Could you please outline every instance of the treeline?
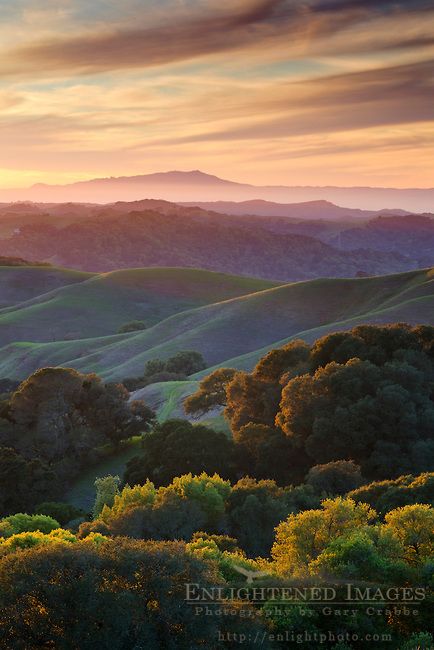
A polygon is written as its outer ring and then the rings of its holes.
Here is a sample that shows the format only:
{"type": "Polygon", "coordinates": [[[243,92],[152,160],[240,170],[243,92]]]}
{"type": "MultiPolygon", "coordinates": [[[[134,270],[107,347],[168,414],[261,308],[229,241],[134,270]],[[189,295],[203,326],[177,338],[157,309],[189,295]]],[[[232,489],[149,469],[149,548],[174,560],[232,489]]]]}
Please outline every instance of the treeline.
{"type": "MultiPolygon", "coordinates": [[[[298,635],[311,631],[303,646],[317,649],[317,635],[332,632],[327,648],[366,648],[384,635],[395,649],[408,650],[413,647],[429,648],[431,643],[432,573],[434,510],[429,504],[415,504],[392,509],[382,519],[371,506],[347,496],[318,500],[316,507],[307,508],[298,488],[286,491],[269,482],[258,483],[247,479],[235,486],[217,476],[178,476],[169,486],[156,488],[151,484],[116,490],[116,481],[108,480],[98,486],[108,502],[103,505],[97,494],[98,505],[93,522],[81,525],[77,533],[63,528],[51,517],[15,515],[0,521],[0,641],[7,647],[38,647],[43,641],[57,647],[103,648],[162,647],[200,648],[205,643],[212,648],[222,648],[222,635],[231,632],[234,645],[238,634],[244,634],[246,639],[260,633],[264,647],[298,647],[298,635]],[[417,600],[418,616],[406,616],[400,603],[394,610],[379,603],[376,616],[369,615],[365,604],[355,605],[349,628],[360,643],[339,644],[348,623],[296,598],[290,603],[263,601],[256,604],[223,601],[211,606],[211,611],[229,607],[230,615],[195,613],[186,602],[186,582],[206,589],[240,587],[247,596],[250,586],[240,580],[240,569],[263,577],[253,586],[294,587],[312,584],[324,586],[351,583],[352,587],[401,590],[424,595],[417,600]],[[265,543],[272,548],[269,557],[249,559],[242,546],[265,542],[262,528],[274,515],[280,522],[265,543]],[[287,515],[275,508],[285,503],[294,510],[287,515]],[[221,531],[227,525],[239,539],[221,531]],[[185,542],[155,541],[183,537],[185,542]],[[293,642],[289,641],[284,630],[291,630],[293,642]]],[[[433,474],[419,481],[432,484],[433,474]]],[[[339,611],[339,606],[331,604],[330,609],[339,611]]]]}
{"type": "Polygon", "coordinates": [[[203,380],[197,393],[186,399],[185,408],[187,415],[200,415],[215,407],[222,407],[232,432],[235,444],[243,451],[246,472],[260,478],[273,478],[281,485],[300,482],[313,466],[341,460],[351,460],[360,466],[362,477],[367,480],[393,478],[404,474],[430,471],[434,466],[434,328],[429,326],[412,327],[404,324],[381,327],[363,325],[346,332],[338,332],[319,339],[311,347],[299,339],[265,355],[251,373],[225,368],[217,370],[203,380]]]}
{"type": "Polygon", "coordinates": [[[130,391],[135,391],[153,383],[172,381],[183,381],[189,376],[205,369],[206,363],[203,357],[199,352],[187,350],[188,351],[181,351],[170,357],[164,360],[158,358],[149,360],[145,365],[143,375],[136,377],[131,377],[123,379],[122,384],[130,391]]]}

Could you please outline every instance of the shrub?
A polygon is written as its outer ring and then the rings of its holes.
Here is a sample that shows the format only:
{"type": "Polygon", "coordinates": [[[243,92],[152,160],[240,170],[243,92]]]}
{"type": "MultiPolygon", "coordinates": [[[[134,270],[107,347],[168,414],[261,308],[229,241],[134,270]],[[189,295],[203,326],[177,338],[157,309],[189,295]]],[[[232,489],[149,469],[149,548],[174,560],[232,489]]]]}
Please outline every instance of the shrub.
{"type": "Polygon", "coordinates": [[[60,528],[60,523],[51,517],[42,514],[30,515],[22,513],[17,513],[17,514],[6,517],[0,521],[0,536],[5,537],[9,537],[16,534],[27,532],[39,531],[46,534],[50,533],[54,529],[60,528]]]}
{"type": "Polygon", "coordinates": [[[119,327],[118,331],[116,332],[119,334],[127,333],[137,331],[141,331],[147,329],[147,325],[143,321],[139,320],[134,320],[129,322],[128,322],[119,327]]]}
{"type": "Polygon", "coordinates": [[[51,517],[60,523],[62,526],[85,515],[84,511],[70,504],[61,502],[43,502],[34,508],[36,514],[42,514],[51,517]]]}

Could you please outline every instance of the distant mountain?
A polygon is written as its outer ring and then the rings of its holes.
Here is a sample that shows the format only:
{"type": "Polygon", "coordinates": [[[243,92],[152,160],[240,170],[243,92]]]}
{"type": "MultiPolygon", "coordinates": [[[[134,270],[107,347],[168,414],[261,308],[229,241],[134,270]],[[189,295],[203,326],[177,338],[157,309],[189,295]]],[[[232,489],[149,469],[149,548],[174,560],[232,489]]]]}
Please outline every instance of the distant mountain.
{"type": "Polygon", "coordinates": [[[0,201],[25,200],[52,202],[64,202],[69,201],[105,203],[122,200],[129,201],[146,198],[161,199],[178,202],[238,201],[263,200],[282,203],[295,203],[317,201],[327,201],[357,209],[380,210],[394,208],[419,213],[434,210],[434,188],[426,189],[408,189],[357,187],[343,188],[339,187],[257,186],[229,181],[196,170],[187,172],[180,171],[123,177],[102,178],[65,185],[54,185],[38,184],[28,189],[0,190],[0,201]]]}
{"type": "Polygon", "coordinates": [[[97,214],[91,206],[88,219],[81,218],[65,225],[35,220],[15,229],[13,233],[0,239],[0,255],[17,256],[32,260],[43,260],[54,264],[86,271],[107,271],[125,268],[161,266],[198,268],[265,279],[287,281],[323,277],[352,277],[361,273],[372,275],[409,270],[416,267],[404,255],[393,252],[378,253],[367,250],[340,250],[313,237],[283,232],[274,232],[264,226],[266,218],[225,217],[196,208],[175,207],[172,213],[169,203],[163,207],[167,212],[153,210],[127,211],[118,205],[101,208],[97,214]]]}
{"type": "Polygon", "coordinates": [[[332,237],[328,237],[328,241],[345,250],[352,250],[355,246],[381,252],[393,252],[401,253],[415,260],[418,266],[430,265],[434,259],[434,218],[430,215],[413,215],[404,217],[390,216],[382,216],[372,220],[360,226],[346,229],[332,237]]]}
{"type": "Polygon", "coordinates": [[[410,213],[404,210],[383,210],[377,211],[340,207],[328,201],[322,200],[285,204],[262,200],[253,200],[238,202],[225,201],[207,202],[187,202],[183,205],[196,206],[224,214],[237,215],[249,215],[282,217],[299,220],[337,220],[368,219],[383,214],[405,215],[410,213]]]}

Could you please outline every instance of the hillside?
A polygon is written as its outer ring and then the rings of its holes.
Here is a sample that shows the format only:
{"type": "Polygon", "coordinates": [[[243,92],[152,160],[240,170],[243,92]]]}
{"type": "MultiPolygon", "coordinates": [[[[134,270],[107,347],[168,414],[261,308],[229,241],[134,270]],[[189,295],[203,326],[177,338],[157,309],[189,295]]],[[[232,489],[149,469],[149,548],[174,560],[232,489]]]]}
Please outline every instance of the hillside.
{"type": "Polygon", "coordinates": [[[67,269],[45,266],[35,266],[28,263],[21,265],[5,265],[5,262],[0,260],[0,311],[11,306],[19,304],[37,297],[41,295],[66,286],[81,283],[93,277],[93,274],[67,269]]]}
{"type": "MultiPolygon", "coordinates": [[[[351,219],[364,220],[371,218],[387,211],[363,210],[338,206],[329,201],[321,200],[298,203],[277,203],[272,201],[258,200],[252,200],[239,202],[229,201],[201,202],[190,202],[184,204],[190,206],[197,206],[203,209],[233,215],[247,215],[283,217],[300,220],[314,220],[318,219],[331,220],[347,220],[351,219]]],[[[406,211],[395,209],[393,214],[408,214],[406,211]]]]}
{"type": "Polygon", "coordinates": [[[65,226],[34,222],[21,227],[10,236],[0,239],[0,254],[24,257],[31,260],[44,260],[50,263],[86,271],[98,272],[141,267],[187,267],[281,281],[291,281],[322,277],[353,277],[360,272],[371,275],[398,272],[415,268],[414,262],[395,252],[383,252],[364,250],[341,250],[310,236],[283,232],[273,232],[254,219],[246,220],[242,217],[224,217],[218,214],[179,207],[163,212],[150,209],[117,213],[118,206],[108,206],[95,215],[92,207],[88,219],[81,219],[65,226]]]}
{"type": "Polygon", "coordinates": [[[420,265],[431,263],[434,247],[434,220],[431,215],[414,215],[410,216],[380,216],[359,227],[351,227],[341,232],[339,236],[329,239],[343,249],[351,250],[355,245],[382,253],[393,251],[411,257],[420,265]]]}
{"type": "Polygon", "coordinates": [[[130,321],[139,320],[150,326],[176,313],[274,287],[274,283],[266,281],[190,269],[133,269],[102,274],[89,274],[52,268],[24,268],[20,269],[0,269],[0,334],[0,345],[15,341],[34,341],[43,342],[104,336],[116,333],[120,326],[130,321]]]}
{"type": "MultiPolygon", "coordinates": [[[[430,324],[434,322],[434,288],[432,271],[418,271],[397,275],[348,280],[327,279],[281,285],[183,311],[182,305],[178,305],[179,311],[157,323],[145,331],[128,334],[44,343],[31,341],[9,343],[1,348],[0,373],[2,377],[22,378],[43,365],[67,365],[82,370],[98,372],[108,379],[120,379],[141,374],[145,362],[154,358],[165,358],[180,350],[193,349],[203,354],[209,367],[217,365],[233,365],[237,367],[251,367],[262,352],[293,337],[301,337],[309,341],[327,332],[349,328],[359,323],[386,323],[400,321],[430,324]]],[[[92,314],[92,306],[81,301],[82,318],[92,314]]],[[[195,288],[205,280],[197,275],[193,283],[195,288]]],[[[104,310],[100,308],[100,320],[105,321],[104,310]]],[[[108,311],[107,319],[112,318],[112,312],[108,311]]]]}

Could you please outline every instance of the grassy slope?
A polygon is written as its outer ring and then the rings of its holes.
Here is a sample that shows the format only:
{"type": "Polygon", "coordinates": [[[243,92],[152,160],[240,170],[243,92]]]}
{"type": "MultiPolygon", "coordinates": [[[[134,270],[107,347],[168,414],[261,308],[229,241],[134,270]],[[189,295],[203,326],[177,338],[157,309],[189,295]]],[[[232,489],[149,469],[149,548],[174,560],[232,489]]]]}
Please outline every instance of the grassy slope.
{"type": "Polygon", "coordinates": [[[52,285],[57,274],[60,279],[67,271],[53,270],[50,275],[44,270],[33,269],[18,269],[12,277],[10,273],[0,270],[0,298],[5,305],[17,287],[32,287],[32,295],[17,295],[17,305],[0,309],[0,341],[2,345],[15,341],[47,342],[105,336],[115,334],[121,325],[132,320],[143,320],[148,325],[153,325],[173,314],[201,306],[276,286],[276,283],[192,269],[135,269],[95,275],[71,272],[71,278],[64,278],[82,282],[48,290],[50,277],[52,285]],[[38,286],[48,292],[37,295],[38,286]],[[4,276],[10,278],[8,283],[4,276]]]}
{"type": "Polygon", "coordinates": [[[31,300],[37,296],[66,286],[84,282],[92,277],[95,274],[78,271],[53,267],[21,266],[23,267],[0,266],[0,310],[11,307],[25,301],[31,300]]]}
{"type": "Polygon", "coordinates": [[[119,379],[140,374],[146,360],[157,357],[165,357],[181,349],[194,349],[203,353],[210,367],[223,364],[250,367],[262,352],[297,335],[310,340],[328,331],[341,328],[349,328],[360,322],[386,323],[397,321],[434,323],[434,286],[429,272],[419,271],[399,275],[353,280],[321,280],[285,285],[245,296],[182,312],[163,320],[144,332],[106,337],[51,343],[14,343],[2,348],[0,362],[0,376],[23,377],[42,365],[69,365],[85,371],[95,371],[110,379],[119,379]]]}

